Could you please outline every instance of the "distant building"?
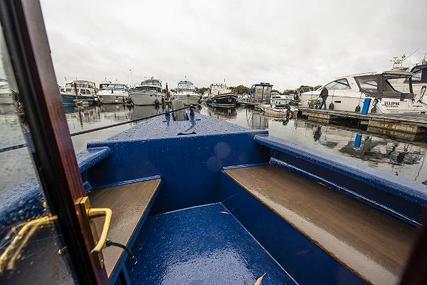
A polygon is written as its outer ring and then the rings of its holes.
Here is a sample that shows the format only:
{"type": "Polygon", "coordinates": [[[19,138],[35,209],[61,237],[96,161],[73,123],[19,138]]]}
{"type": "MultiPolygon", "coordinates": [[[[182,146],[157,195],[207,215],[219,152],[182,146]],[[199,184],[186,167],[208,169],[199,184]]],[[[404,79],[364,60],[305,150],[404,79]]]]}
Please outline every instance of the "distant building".
{"type": "Polygon", "coordinates": [[[273,85],[263,82],[259,82],[261,83],[255,84],[253,85],[250,90],[251,100],[253,102],[264,103],[269,102],[273,85]]]}

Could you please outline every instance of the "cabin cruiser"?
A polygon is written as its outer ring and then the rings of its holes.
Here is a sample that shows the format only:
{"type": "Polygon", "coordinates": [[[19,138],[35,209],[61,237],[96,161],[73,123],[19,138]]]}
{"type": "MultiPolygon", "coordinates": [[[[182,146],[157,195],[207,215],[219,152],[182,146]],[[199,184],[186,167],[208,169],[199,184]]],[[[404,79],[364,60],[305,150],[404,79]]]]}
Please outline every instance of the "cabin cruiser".
{"type": "Polygon", "coordinates": [[[152,78],[142,81],[140,85],[130,89],[129,93],[129,97],[131,101],[132,101],[134,105],[156,105],[164,103],[164,95],[162,92],[162,84],[160,80],[152,78]]]}
{"type": "Polygon", "coordinates": [[[271,91],[270,101],[270,105],[276,107],[280,107],[288,105],[293,101],[293,95],[287,95],[278,93],[273,91],[272,93],[271,91]]]}
{"type": "Polygon", "coordinates": [[[206,102],[208,106],[218,108],[235,108],[237,105],[237,95],[230,89],[229,89],[225,83],[221,83],[217,84],[211,84],[209,88],[209,94],[207,99],[206,102]]]}
{"type": "Polygon", "coordinates": [[[85,104],[92,105],[96,103],[98,99],[96,96],[96,86],[95,82],[88,81],[84,80],[75,80],[65,84],[65,87],[61,87],[60,90],[62,101],[65,106],[73,106],[77,104],[85,104]]]}
{"type": "Polygon", "coordinates": [[[0,104],[13,104],[12,92],[11,91],[9,88],[9,86],[7,80],[5,79],[0,78],[0,104]]]}
{"type": "Polygon", "coordinates": [[[412,90],[415,95],[415,101],[420,102],[427,106],[427,96],[426,92],[427,86],[427,62],[426,58],[422,58],[424,59],[418,63],[413,65],[409,67],[405,67],[401,64],[403,60],[395,60],[395,64],[393,66],[393,70],[398,70],[412,72],[413,76],[410,78],[405,78],[395,82],[395,87],[406,92],[410,92],[408,83],[411,79],[412,86],[412,90]]]}
{"type": "MultiPolygon", "coordinates": [[[[422,226],[427,194],[424,186],[347,159],[298,145],[271,136],[267,130],[252,130],[196,113],[191,107],[174,109],[134,124],[128,129],[104,140],[88,143],[86,149],[76,155],[61,103],[39,1],[0,1],[0,21],[2,28],[7,45],[0,44],[0,54],[7,53],[12,60],[6,62],[15,71],[30,69],[34,72],[14,72],[7,75],[21,90],[14,89],[25,108],[16,117],[23,132],[18,134],[21,144],[9,147],[9,152],[21,148],[31,172],[22,174],[23,183],[0,188],[0,284],[253,284],[257,285],[278,284],[424,284],[427,274],[424,263],[427,228],[422,226]]],[[[0,135],[0,145],[8,144],[9,138],[0,135]]]]}
{"type": "Polygon", "coordinates": [[[320,92],[325,87],[328,91],[328,95],[326,103],[327,108],[339,111],[360,112],[365,102],[368,104],[368,111],[372,113],[382,113],[386,114],[391,113],[425,113],[427,110],[426,106],[416,100],[416,97],[412,90],[411,78],[414,74],[406,71],[392,70],[378,73],[365,73],[341,77],[323,86],[316,90],[302,93],[300,97],[302,107],[312,108],[316,106],[319,99],[320,92]],[[401,88],[403,83],[407,88],[401,88]],[[397,82],[403,82],[399,86],[397,82]]]}
{"type": "Polygon", "coordinates": [[[97,92],[99,102],[103,104],[125,104],[127,101],[129,96],[128,93],[128,88],[126,84],[110,83],[102,83],[99,87],[98,94],[97,92]]]}
{"type": "Polygon", "coordinates": [[[185,80],[179,82],[176,89],[176,93],[174,95],[174,100],[182,101],[185,106],[192,105],[196,105],[200,103],[201,101],[201,95],[197,93],[196,88],[192,82],[185,80]]]}

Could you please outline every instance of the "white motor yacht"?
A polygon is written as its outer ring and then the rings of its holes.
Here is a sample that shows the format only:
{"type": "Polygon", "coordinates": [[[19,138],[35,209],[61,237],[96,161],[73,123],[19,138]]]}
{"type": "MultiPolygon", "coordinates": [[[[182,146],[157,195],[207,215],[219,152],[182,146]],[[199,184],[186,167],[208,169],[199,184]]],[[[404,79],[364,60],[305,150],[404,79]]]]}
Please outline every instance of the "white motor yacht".
{"type": "Polygon", "coordinates": [[[277,92],[273,91],[272,93],[271,91],[270,101],[270,105],[273,106],[278,107],[282,106],[289,105],[293,99],[293,95],[290,94],[288,95],[281,94],[277,92]]]}
{"type": "Polygon", "coordinates": [[[97,92],[99,102],[103,104],[123,104],[127,101],[129,96],[128,93],[128,88],[126,84],[112,83],[102,83],[100,85],[98,93],[97,92]]]}
{"type": "Polygon", "coordinates": [[[153,78],[146,80],[142,81],[140,86],[137,86],[129,91],[129,97],[134,105],[157,105],[163,103],[164,99],[164,95],[162,92],[162,85],[161,81],[153,78]]]}
{"type": "Polygon", "coordinates": [[[185,80],[184,81],[180,81],[177,86],[176,93],[174,96],[174,100],[182,101],[184,105],[195,105],[200,103],[201,101],[201,95],[196,92],[196,88],[192,82],[185,80]]]}
{"type": "MultiPolygon", "coordinates": [[[[412,84],[412,93],[414,93],[415,97],[415,101],[419,102],[427,106],[427,61],[425,57],[418,63],[408,67],[404,67],[402,64],[405,57],[399,58],[396,57],[393,62],[394,62],[393,67],[394,70],[408,71],[413,73],[413,75],[410,79],[412,84]]],[[[409,89],[410,85],[408,84],[409,78],[405,78],[400,80],[394,83],[398,89],[404,90],[406,92],[411,92],[409,89]]]]}
{"type": "Polygon", "coordinates": [[[328,91],[328,95],[326,103],[327,108],[331,110],[355,112],[360,112],[364,103],[366,98],[371,98],[368,111],[372,113],[425,113],[427,109],[425,105],[415,100],[415,95],[412,91],[411,80],[413,73],[407,71],[394,70],[382,72],[358,74],[341,77],[325,85],[314,91],[305,92],[301,94],[301,103],[302,107],[312,108],[316,106],[321,91],[325,87],[328,91]],[[406,86],[404,89],[401,84],[406,86]]]}

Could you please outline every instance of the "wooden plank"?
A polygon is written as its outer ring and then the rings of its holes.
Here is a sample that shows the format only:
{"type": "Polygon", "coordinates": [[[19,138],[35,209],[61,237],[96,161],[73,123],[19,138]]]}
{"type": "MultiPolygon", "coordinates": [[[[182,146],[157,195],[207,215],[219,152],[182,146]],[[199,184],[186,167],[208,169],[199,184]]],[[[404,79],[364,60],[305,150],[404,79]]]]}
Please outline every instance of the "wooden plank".
{"type": "MultiPolygon", "coordinates": [[[[152,180],[109,188],[92,192],[89,195],[92,207],[98,208],[102,208],[106,207],[112,209],[113,215],[108,238],[112,241],[127,245],[135,231],[139,223],[146,212],[160,184],[160,178],[152,180]]],[[[108,277],[110,277],[123,253],[123,249],[116,247],[108,247],[103,250],[104,262],[108,277]]],[[[95,219],[96,227],[99,234],[102,230],[103,218],[95,219]]]]}
{"type": "Polygon", "coordinates": [[[379,211],[325,187],[279,169],[268,166],[226,170],[228,175],[261,202],[317,244],[344,265],[367,281],[376,284],[392,284],[397,282],[407,259],[416,236],[416,229],[397,220],[379,211]]]}

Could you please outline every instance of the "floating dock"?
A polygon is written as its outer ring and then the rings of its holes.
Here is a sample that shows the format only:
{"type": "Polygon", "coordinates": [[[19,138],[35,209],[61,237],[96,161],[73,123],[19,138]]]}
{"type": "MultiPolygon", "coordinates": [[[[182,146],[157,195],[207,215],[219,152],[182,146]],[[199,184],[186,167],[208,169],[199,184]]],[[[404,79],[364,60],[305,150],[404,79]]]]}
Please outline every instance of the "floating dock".
{"type": "Polygon", "coordinates": [[[395,138],[403,139],[411,141],[417,141],[425,139],[427,136],[427,114],[371,114],[365,115],[358,113],[341,111],[313,109],[307,108],[299,108],[298,116],[309,120],[321,123],[341,125],[356,127],[365,129],[369,132],[384,135],[395,138]]]}

